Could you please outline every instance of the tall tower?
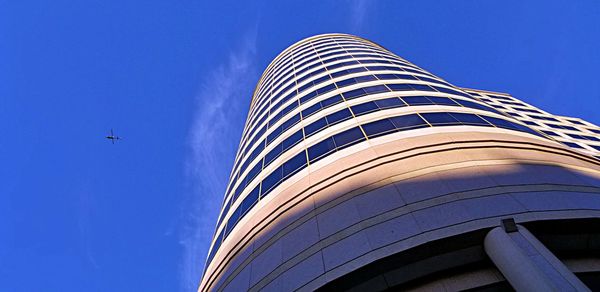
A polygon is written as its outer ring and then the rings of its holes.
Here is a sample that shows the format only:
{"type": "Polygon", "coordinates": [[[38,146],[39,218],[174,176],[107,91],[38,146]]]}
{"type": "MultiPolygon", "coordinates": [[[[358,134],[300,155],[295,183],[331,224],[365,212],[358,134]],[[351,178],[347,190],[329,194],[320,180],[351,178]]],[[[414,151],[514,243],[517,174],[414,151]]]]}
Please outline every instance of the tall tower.
{"type": "Polygon", "coordinates": [[[264,72],[256,87],[200,285],[198,291],[291,290],[325,290],[444,289],[448,290],[509,288],[534,290],[555,289],[583,290],[599,282],[600,261],[590,255],[600,250],[600,142],[600,128],[583,120],[552,115],[505,94],[457,87],[401,58],[373,42],[346,34],[326,34],[308,38],[292,45],[276,57],[264,72]]]}

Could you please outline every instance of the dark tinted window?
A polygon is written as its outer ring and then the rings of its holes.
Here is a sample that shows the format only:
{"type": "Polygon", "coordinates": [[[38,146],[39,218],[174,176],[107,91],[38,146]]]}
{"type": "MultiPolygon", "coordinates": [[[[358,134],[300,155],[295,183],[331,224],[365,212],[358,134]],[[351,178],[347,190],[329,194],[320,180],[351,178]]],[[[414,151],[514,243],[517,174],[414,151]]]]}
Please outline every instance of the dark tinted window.
{"type": "Polygon", "coordinates": [[[392,108],[405,106],[407,105],[398,98],[386,98],[388,99],[383,99],[374,101],[377,106],[382,109],[388,108],[392,108]]]}
{"type": "Polygon", "coordinates": [[[351,107],[353,113],[358,116],[359,115],[378,110],[379,109],[377,105],[373,102],[371,101],[369,102],[368,102],[356,105],[351,107]]]}
{"type": "Polygon", "coordinates": [[[444,97],[428,96],[429,99],[434,103],[438,105],[445,105],[454,106],[458,106],[458,104],[451,99],[449,98],[444,97]]]}
{"type": "Polygon", "coordinates": [[[355,77],[356,81],[360,83],[361,82],[365,82],[377,80],[374,76],[370,75],[364,75],[366,76],[361,76],[355,77]]]}
{"type": "Polygon", "coordinates": [[[559,135],[551,131],[546,130],[542,130],[542,132],[548,135],[553,136],[559,136],[559,135]]]}
{"type": "Polygon", "coordinates": [[[271,189],[278,185],[280,181],[282,178],[282,168],[281,166],[276,169],[263,180],[262,183],[261,192],[263,196],[267,194],[271,189]]]}
{"type": "Polygon", "coordinates": [[[306,126],[305,125],[304,131],[305,129],[305,134],[307,137],[318,131],[323,128],[327,126],[327,122],[325,118],[322,118],[318,120],[306,126]]]}
{"type": "Polygon", "coordinates": [[[338,149],[346,147],[351,145],[357,142],[361,141],[365,139],[364,135],[358,127],[354,127],[356,128],[353,128],[337,134],[333,136],[336,146],[338,149]]]}
{"type": "Polygon", "coordinates": [[[334,140],[330,137],[308,148],[308,155],[311,163],[319,159],[328,153],[333,151],[335,149],[335,145],[334,140]]]}
{"type": "Polygon", "coordinates": [[[417,84],[411,84],[411,87],[415,89],[415,90],[428,91],[436,91],[433,88],[427,85],[417,84]]]}
{"type": "Polygon", "coordinates": [[[580,145],[575,143],[569,142],[561,142],[564,144],[570,147],[577,148],[584,148],[580,145]]]}
{"type": "Polygon", "coordinates": [[[336,82],[337,87],[344,87],[349,85],[356,84],[357,82],[354,78],[351,78],[336,82]]]}
{"type": "Polygon", "coordinates": [[[458,124],[457,123],[458,121],[448,113],[425,113],[421,114],[430,124],[435,125],[458,124]]]}
{"type": "Polygon", "coordinates": [[[259,197],[259,185],[257,185],[243,200],[240,206],[241,206],[240,211],[240,215],[242,216],[258,201],[259,197]]]}
{"type": "Polygon", "coordinates": [[[414,90],[410,85],[406,84],[389,84],[387,85],[391,90],[396,91],[409,91],[414,90]]]}
{"type": "Polygon", "coordinates": [[[303,168],[306,164],[306,153],[303,151],[284,163],[283,166],[283,176],[284,178],[294,173],[303,168]]]}
{"type": "Polygon", "coordinates": [[[415,128],[428,127],[428,125],[419,115],[415,114],[409,114],[411,115],[407,115],[390,118],[390,119],[396,128],[401,129],[411,129],[415,128]]]}
{"type": "Polygon", "coordinates": [[[311,106],[306,109],[302,111],[302,116],[305,118],[309,116],[320,109],[321,109],[321,104],[319,103],[314,104],[316,105],[311,106]]]}
{"type": "Polygon", "coordinates": [[[316,92],[319,96],[320,95],[325,93],[336,89],[336,86],[334,84],[330,84],[316,90],[316,92]]]}
{"type": "Polygon", "coordinates": [[[403,100],[409,105],[431,105],[434,103],[426,97],[424,96],[408,96],[406,97],[402,97],[402,101],[403,100]]]}
{"type": "Polygon", "coordinates": [[[502,119],[490,117],[485,116],[487,117],[484,118],[495,126],[503,128],[514,129],[516,129],[515,125],[512,123],[508,121],[502,119]]]}
{"type": "Polygon", "coordinates": [[[265,166],[268,165],[276,158],[282,153],[282,148],[280,144],[278,145],[276,145],[275,148],[268,152],[265,156],[265,162],[264,160],[265,166]]]}
{"type": "Polygon", "coordinates": [[[296,144],[303,139],[303,136],[302,129],[300,129],[293,134],[287,138],[281,143],[282,145],[283,151],[284,151],[290,148],[296,144]]]}
{"type": "Polygon", "coordinates": [[[343,93],[343,96],[347,99],[351,99],[359,97],[365,95],[366,93],[363,88],[360,88],[353,90],[343,93]]]}
{"type": "Polygon", "coordinates": [[[389,90],[383,85],[374,85],[376,86],[372,86],[364,88],[364,90],[368,93],[373,93],[388,92],[389,90]]]}
{"type": "Polygon", "coordinates": [[[397,130],[396,129],[392,122],[388,119],[385,119],[381,120],[372,122],[362,125],[363,129],[368,137],[371,138],[379,136],[387,133],[393,131],[397,130]]]}
{"type": "Polygon", "coordinates": [[[347,109],[344,109],[328,115],[326,116],[328,124],[331,125],[342,121],[348,119],[352,117],[352,115],[350,111],[346,108],[347,109]]]}
{"type": "Polygon", "coordinates": [[[321,103],[323,107],[327,107],[331,105],[336,104],[344,100],[342,98],[340,94],[333,96],[322,101],[321,102],[321,103]]]}
{"type": "Polygon", "coordinates": [[[451,113],[450,115],[460,122],[464,124],[473,125],[477,125],[487,126],[491,125],[478,116],[473,114],[459,113],[451,113]]]}

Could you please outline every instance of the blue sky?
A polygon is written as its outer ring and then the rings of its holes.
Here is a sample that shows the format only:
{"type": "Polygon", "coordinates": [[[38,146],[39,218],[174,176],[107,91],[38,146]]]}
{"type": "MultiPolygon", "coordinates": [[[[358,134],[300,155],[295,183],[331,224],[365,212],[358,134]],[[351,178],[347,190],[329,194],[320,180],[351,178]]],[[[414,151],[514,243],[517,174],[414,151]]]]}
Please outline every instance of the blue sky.
{"type": "Polygon", "coordinates": [[[0,162],[0,291],[193,291],[197,285],[254,87],[263,69],[281,50],[304,37],[327,32],[353,33],[373,41],[458,86],[507,92],[554,114],[577,116],[600,125],[600,83],[598,79],[600,36],[600,2],[594,1],[413,1],[194,1],[190,0],[168,1],[89,0],[83,1],[0,0],[0,162]],[[103,136],[112,128],[125,139],[113,146],[103,136]]]}

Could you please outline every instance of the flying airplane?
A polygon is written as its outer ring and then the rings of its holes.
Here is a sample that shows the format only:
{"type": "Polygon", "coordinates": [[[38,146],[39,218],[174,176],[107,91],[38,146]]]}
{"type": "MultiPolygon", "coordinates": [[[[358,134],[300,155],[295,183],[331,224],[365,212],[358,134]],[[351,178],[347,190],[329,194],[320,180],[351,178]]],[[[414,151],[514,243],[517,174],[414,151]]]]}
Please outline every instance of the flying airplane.
{"type": "Polygon", "coordinates": [[[113,129],[110,130],[110,135],[105,137],[110,140],[111,140],[112,144],[114,144],[116,140],[121,140],[122,138],[113,134],[113,129]]]}

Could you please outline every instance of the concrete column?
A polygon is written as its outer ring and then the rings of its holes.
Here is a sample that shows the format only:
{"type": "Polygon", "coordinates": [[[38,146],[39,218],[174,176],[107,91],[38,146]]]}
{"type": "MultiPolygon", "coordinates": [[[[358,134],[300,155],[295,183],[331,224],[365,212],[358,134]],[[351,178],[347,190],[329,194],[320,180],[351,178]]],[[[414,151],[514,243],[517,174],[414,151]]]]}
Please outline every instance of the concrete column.
{"type": "Polygon", "coordinates": [[[517,225],[512,220],[507,226],[494,228],[485,236],[484,245],[486,253],[516,291],[592,291],[584,284],[557,258],[523,226],[517,225]]]}

